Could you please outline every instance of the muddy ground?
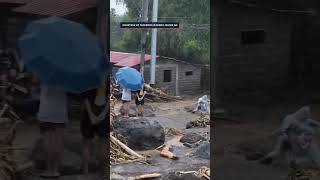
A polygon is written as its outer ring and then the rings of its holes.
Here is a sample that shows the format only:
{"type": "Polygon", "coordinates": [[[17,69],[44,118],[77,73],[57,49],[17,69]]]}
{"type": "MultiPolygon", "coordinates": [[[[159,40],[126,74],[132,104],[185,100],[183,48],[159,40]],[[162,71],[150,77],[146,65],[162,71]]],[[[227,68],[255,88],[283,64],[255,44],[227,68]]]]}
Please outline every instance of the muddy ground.
{"type": "MultiPolygon", "coordinates": [[[[284,103],[280,104],[261,107],[231,107],[229,113],[231,118],[239,120],[241,123],[237,124],[221,120],[215,120],[214,137],[214,147],[213,151],[214,167],[213,178],[216,180],[263,180],[284,180],[287,176],[289,172],[289,169],[287,165],[283,166],[264,165],[260,164],[256,161],[251,161],[247,160],[237,147],[238,144],[249,142],[258,138],[263,138],[272,134],[278,128],[281,121],[280,119],[287,114],[295,111],[303,105],[301,104],[284,103]]],[[[320,104],[311,104],[312,117],[316,120],[320,120],[320,104]]]]}
{"type": "MultiPolygon", "coordinates": [[[[169,172],[182,171],[198,170],[201,166],[205,166],[209,167],[209,160],[198,159],[191,157],[187,157],[186,154],[193,152],[194,148],[188,148],[179,143],[177,139],[167,138],[168,143],[173,145],[173,151],[177,156],[181,157],[179,161],[174,161],[163,158],[153,151],[142,152],[140,153],[153,155],[149,165],[138,163],[132,163],[123,165],[111,166],[111,179],[128,179],[128,177],[139,175],[146,173],[151,173],[156,172],[166,174],[169,172]]],[[[87,176],[83,176],[80,171],[81,161],[81,140],[79,120],[71,120],[67,127],[65,134],[65,140],[66,142],[63,162],[61,164],[61,173],[64,175],[57,180],[80,180],[85,179],[92,180],[109,179],[98,175],[93,171],[87,176]]],[[[151,119],[156,119],[164,127],[176,128],[185,130],[186,123],[192,120],[196,120],[199,116],[188,112],[183,108],[193,104],[198,100],[195,98],[188,98],[188,100],[168,103],[146,103],[155,108],[155,117],[148,117],[151,119]]],[[[15,140],[13,145],[22,149],[16,152],[16,155],[19,161],[29,161],[30,157],[30,153],[34,143],[40,135],[37,121],[28,119],[26,124],[20,124],[17,128],[16,140],[15,140]]],[[[40,180],[43,178],[39,178],[39,171],[33,171],[26,176],[19,179],[24,180],[40,180]]],[[[198,132],[203,134],[209,136],[210,128],[195,128],[186,130],[186,132],[198,132]]]]}
{"type": "MultiPolygon", "coordinates": [[[[173,151],[180,159],[175,161],[163,158],[157,152],[153,151],[145,151],[140,153],[153,156],[150,158],[151,164],[135,163],[111,166],[111,179],[113,180],[128,179],[128,177],[133,177],[144,174],[153,173],[160,173],[163,177],[160,179],[166,179],[165,176],[172,172],[183,171],[191,171],[198,170],[200,167],[205,166],[210,167],[210,163],[209,160],[196,158],[188,155],[190,153],[194,152],[196,148],[189,148],[182,145],[179,141],[179,137],[172,137],[166,136],[166,143],[173,145],[173,151]]],[[[185,110],[185,107],[192,105],[197,102],[197,98],[188,98],[188,100],[181,101],[177,102],[163,103],[149,103],[147,104],[155,108],[155,117],[147,117],[150,119],[154,119],[158,121],[164,128],[168,127],[180,129],[186,132],[196,132],[205,136],[209,138],[210,131],[210,127],[204,128],[196,128],[186,129],[186,124],[190,121],[196,120],[200,116],[197,114],[193,114],[185,110]]],[[[120,103],[116,105],[116,109],[119,109],[120,103]]]]}

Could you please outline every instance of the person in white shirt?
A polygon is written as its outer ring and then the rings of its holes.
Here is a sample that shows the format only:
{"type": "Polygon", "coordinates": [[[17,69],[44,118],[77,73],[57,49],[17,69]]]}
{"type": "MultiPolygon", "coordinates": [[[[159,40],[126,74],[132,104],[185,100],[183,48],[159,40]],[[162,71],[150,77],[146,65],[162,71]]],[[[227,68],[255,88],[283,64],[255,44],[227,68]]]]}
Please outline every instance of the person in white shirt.
{"type": "Polygon", "coordinates": [[[38,115],[38,119],[40,123],[40,133],[43,139],[43,145],[44,157],[46,164],[46,168],[41,177],[46,178],[56,178],[60,176],[60,174],[58,171],[58,163],[62,160],[62,156],[64,151],[64,141],[63,141],[65,125],[68,123],[67,100],[67,96],[65,92],[58,90],[54,88],[42,85],[41,88],[40,99],[40,103],[38,115]]]}
{"type": "Polygon", "coordinates": [[[130,103],[132,99],[132,97],[131,90],[129,89],[123,88],[122,93],[122,98],[120,99],[122,99],[124,114],[123,112],[123,117],[129,117],[129,109],[130,103]]]}

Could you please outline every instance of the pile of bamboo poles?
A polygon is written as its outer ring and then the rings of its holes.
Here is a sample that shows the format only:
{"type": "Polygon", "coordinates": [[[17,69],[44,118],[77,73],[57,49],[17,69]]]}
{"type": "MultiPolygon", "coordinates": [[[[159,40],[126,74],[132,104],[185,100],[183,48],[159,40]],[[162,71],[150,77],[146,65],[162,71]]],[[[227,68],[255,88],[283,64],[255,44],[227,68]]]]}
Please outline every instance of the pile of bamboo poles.
{"type": "Polygon", "coordinates": [[[116,138],[111,134],[110,135],[110,164],[113,165],[124,163],[126,163],[138,161],[143,161],[145,158],[141,155],[137,153],[128,147],[127,145],[116,138]]]}
{"type": "Polygon", "coordinates": [[[117,99],[112,93],[110,96],[110,123],[111,123],[113,119],[114,119],[120,115],[120,113],[117,113],[115,109],[115,105],[117,101],[117,99]]]}
{"type": "Polygon", "coordinates": [[[181,98],[176,96],[173,96],[169,95],[162,90],[158,88],[154,88],[147,84],[145,84],[145,88],[147,91],[148,92],[146,96],[146,100],[153,102],[167,102],[181,100],[181,98]]]}
{"type": "Polygon", "coordinates": [[[178,174],[193,174],[198,177],[201,178],[205,178],[209,180],[210,180],[210,168],[204,166],[202,167],[197,171],[180,171],[175,173],[178,174]]]}
{"type": "MultiPolygon", "coordinates": [[[[181,98],[176,96],[173,96],[169,95],[162,90],[158,88],[154,88],[147,84],[144,85],[146,92],[147,90],[147,94],[145,98],[147,101],[154,102],[167,102],[181,100],[181,98]]],[[[116,95],[120,93],[121,92],[120,88],[121,87],[114,83],[111,83],[110,87],[111,91],[111,94],[116,97],[116,95]]]]}
{"type": "Polygon", "coordinates": [[[9,130],[1,130],[1,137],[5,137],[1,139],[0,140],[0,179],[3,180],[13,180],[17,179],[18,176],[23,174],[27,170],[33,167],[33,163],[31,162],[22,163],[17,161],[15,156],[14,155],[14,151],[19,149],[15,147],[13,147],[13,142],[15,138],[16,130],[16,126],[22,121],[15,121],[13,122],[9,122],[11,126],[10,126],[9,130]],[[2,131],[6,131],[4,132],[2,134],[2,131]]]}

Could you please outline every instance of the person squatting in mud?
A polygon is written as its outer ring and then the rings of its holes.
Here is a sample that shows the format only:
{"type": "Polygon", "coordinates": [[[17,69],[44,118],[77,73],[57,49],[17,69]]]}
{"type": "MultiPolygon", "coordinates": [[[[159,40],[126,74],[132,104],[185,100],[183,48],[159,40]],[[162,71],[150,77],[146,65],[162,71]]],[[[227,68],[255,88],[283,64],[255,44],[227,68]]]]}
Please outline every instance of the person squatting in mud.
{"type": "Polygon", "coordinates": [[[280,136],[277,143],[272,152],[271,152],[265,157],[259,161],[264,164],[269,164],[273,162],[277,158],[284,155],[288,162],[293,167],[306,162],[310,162],[320,169],[320,152],[319,146],[315,140],[314,136],[316,132],[320,127],[320,123],[316,121],[311,119],[310,107],[305,106],[296,112],[292,114],[288,115],[284,118],[283,123],[280,129],[280,136]]]}

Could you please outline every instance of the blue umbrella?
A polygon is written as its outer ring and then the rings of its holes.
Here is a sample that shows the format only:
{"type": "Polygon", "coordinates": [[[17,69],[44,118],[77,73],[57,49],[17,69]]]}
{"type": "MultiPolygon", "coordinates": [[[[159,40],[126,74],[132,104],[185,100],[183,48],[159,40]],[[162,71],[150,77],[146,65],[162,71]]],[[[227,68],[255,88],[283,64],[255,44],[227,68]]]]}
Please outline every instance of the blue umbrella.
{"type": "Polygon", "coordinates": [[[48,17],[50,18],[41,19],[30,23],[21,37],[20,37],[18,42],[22,58],[26,66],[36,74],[37,74],[42,82],[47,85],[65,90],[69,92],[82,92],[99,86],[106,81],[107,75],[107,70],[109,66],[107,59],[103,53],[96,36],[89,31],[82,25],[62,18],[54,17],[48,17]]]}
{"type": "Polygon", "coordinates": [[[131,90],[134,91],[141,89],[144,82],[143,78],[140,72],[139,73],[136,69],[128,67],[123,67],[118,70],[116,74],[117,83],[118,83],[123,87],[131,90]]]}

